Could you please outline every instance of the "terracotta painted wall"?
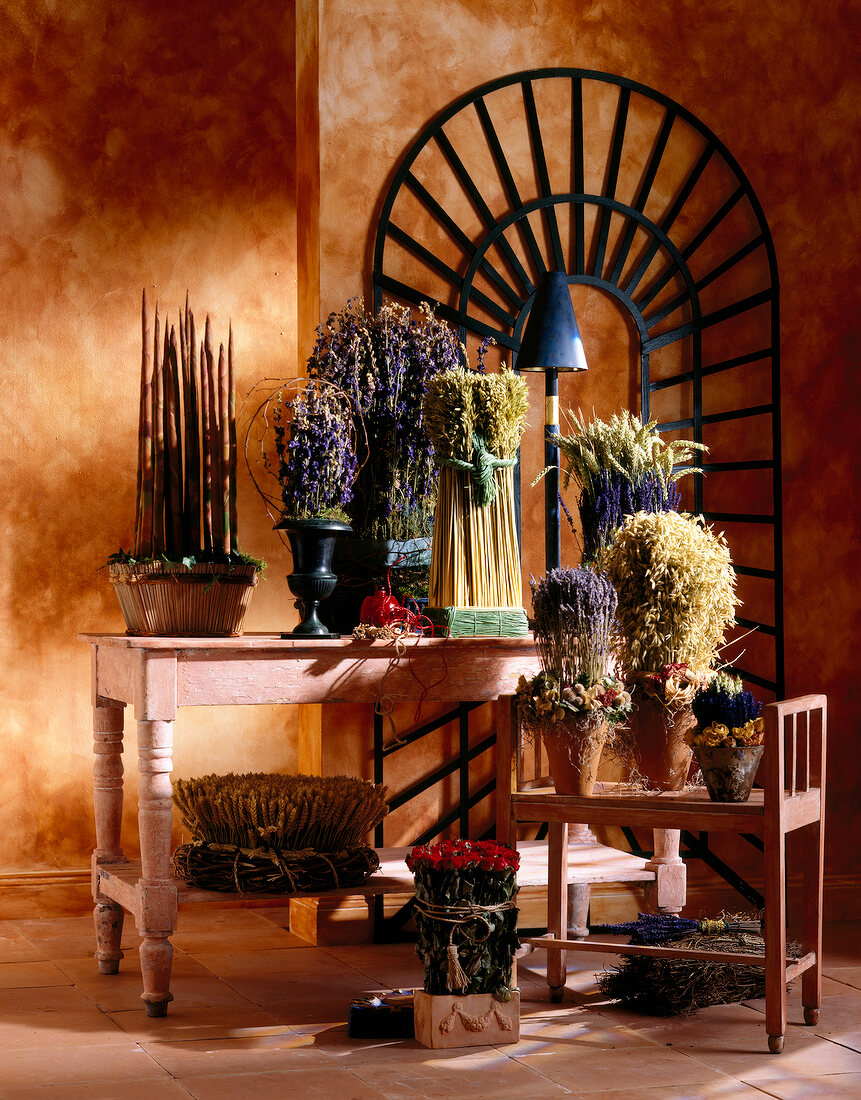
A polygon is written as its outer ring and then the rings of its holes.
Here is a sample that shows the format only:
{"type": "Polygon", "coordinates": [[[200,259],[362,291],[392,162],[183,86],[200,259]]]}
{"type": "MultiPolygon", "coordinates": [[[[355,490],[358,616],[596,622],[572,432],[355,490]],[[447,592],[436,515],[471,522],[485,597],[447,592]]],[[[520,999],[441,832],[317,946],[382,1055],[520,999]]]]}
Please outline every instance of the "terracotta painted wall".
{"type": "MultiPolygon", "coordinates": [[[[134,500],[141,287],[175,317],[188,290],[199,319],[211,312],[216,339],[226,341],[229,318],[234,322],[239,398],[256,379],[296,374],[296,227],[294,30],[292,5],[264,0],[120,5],[104,0],[60,4],[4,2],[0,4],[0,336],[3,399],[0,405],[0,492],[4,529],[0,586],[3,662],[0,741],[4,766],[0,802],[0,891],[5,900],[51,879],[53,870],[86,867],[93,842],[88,647],[75,640],[77,631],[123,629],[115,599],[101,567],[110,552],[131,541],[134,500]]],[[[235,768],[287,768],[295,763],[295,717],[289,710],[184,712],[175,764],[179,775],[235,768]]],[[[261,585],[249,616],[250,629],[275,629],[293,618],[283,579],[289,557],[282,552],[245,477],[241,486],[240,521],[245,549],[270,561],[274,583],[261,585]]],[[[126,774],[135,773],[133,730],[126,751],[126,774]]],[[[127,817],[136,812],[133,794],[126,801],[127,817]]]]}
{"type": "MultiPolygon", "coordinates": [[[[860,826],[857,793],[861,780],[854,684],[859,621],[857,588],[858,502],[858,353],[861,313],[855,273],[859,219],[858,71],[852,49],[860,28],[858,7],[844,1],[814,9],[804,0],[765,5],[747,0],[696,5],[675,0],[635,5],[619,0],[572,3],[564,0],[364,3],[327,0],[321,15],[321,288],[323,309],[337,308],[349,295],[368,294],[375,214],[397,161],[432,117],[460,95],[498,76],[532,68],[570,66],[621,74],[664,93],[692,111],[725,142],[754,186],[774,235],[782,285],[782,319],[787,688],[790,695],[822,690],[829,693],[831,728],[829,867],[856,895],[861,856],[853,838],[860,826]]],[[[589,346],[591,388],[584,403],[608,414],[623,395],[632,350],[621,323],[602,310],[595,319],[599,338],[589,346]]],[[[580,316],[586,342],[591,333],[580,316]]]]}
{"type": "MultiPolygon", "coordinates": [[[[858,11],[842,0],[814,8],[802,0],[766,5],[749,0],[710,3],[541,0],[319,1],[319,248],[313,238],[316,186],[306,179],[296,201],[296,172],[315,172],[315,112],[296,100],[294,4],[272,0],[114,3],[0,0],[0,281],[2,551],[0,575],[3,663],[0,733],[5,768],[0,801],[0,887],[86,866],[91,846],[88,656],[75,633],[122,627],[99,564],[131,535],[139,346],[137,312],[141,285],[176,311],[188,289],[197,312],[210,311],[220,338],[233,318],[241,393],[261,376],[293,374],[307,341],[319,283],[323,311],[365,291],[375,213],[395,164],[421,127],[452,99],[495,76],[537,66],[577,66],[624,74],[659,90],[691,109],[725,141],[753,182],[774,233],[783,286],[788,684],[791,694],[826,689],[832,708],[830,868],[857,877],[858,724],[853,699],[858,602],[854,578],[859,519],[856,445],[858,304],[854,273],[858,219],[857,79],[851,66],[858,11]]],[[[296,763],[295,715],[267,709],[183,713],[176,762],[179,775],[237,767],[285,769],[296,763]]],[[[288,566],[245,479],[239,511],[247,549],[270,559],[272,578],[254,596],[249,629],[281,629],[290,611],[283,576],[288,566]]],[[[606,370],[631,352],[628,338],[605,316],[597,362],[606,370]]],[[[298,2],[301,49],[313,48],[317,4],[298,2]]],[[[301,66],[303,95],[314,86],[314,64],[301,66]]],[[[367,713],[349,715],[353,728],[367,738],[367,713]]]]}

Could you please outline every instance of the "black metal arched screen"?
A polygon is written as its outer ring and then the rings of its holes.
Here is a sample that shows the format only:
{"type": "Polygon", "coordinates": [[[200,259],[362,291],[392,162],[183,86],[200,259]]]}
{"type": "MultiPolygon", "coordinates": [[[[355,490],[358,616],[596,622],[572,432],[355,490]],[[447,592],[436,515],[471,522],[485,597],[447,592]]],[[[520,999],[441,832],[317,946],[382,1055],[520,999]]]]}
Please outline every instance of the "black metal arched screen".
{"type": "Polygon", "coordinates": [[[735,637],[745,634],[743,658],[732,657],[747,680],[782,698],[784,685],[783,651],[779,372],[779,290],[775,252],[764,214],[751,185],[723,143],[691,113],[662,94],[621,77],[580,69],[544,69],[509,75],[486,84],[453,103],[424,129],[398,168],[384,202],[375,241],[373,279],[376,308],[385,294],[416,304],[427,300],[465,335],[489,336],[516,355],[537,282],[545,270],[565,270],[570,284],[583,284],[608,294],[627,309],[639,335],[641,419],[656,418],[663,433],[687,435],[710,446],[703,476],[695,475],[687,506],[724,530],[732,548],[744,609],[735,637]]]}

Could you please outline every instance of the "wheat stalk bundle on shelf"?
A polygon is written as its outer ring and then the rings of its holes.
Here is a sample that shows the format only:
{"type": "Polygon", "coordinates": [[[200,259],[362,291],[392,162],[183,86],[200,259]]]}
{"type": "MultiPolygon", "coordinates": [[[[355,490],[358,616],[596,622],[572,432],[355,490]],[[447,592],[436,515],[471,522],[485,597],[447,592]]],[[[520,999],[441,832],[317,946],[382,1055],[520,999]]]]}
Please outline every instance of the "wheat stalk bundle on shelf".
{"type": "Polygon", "coordinates": [[[525,383],[507,367],[491,375],[461,367],[443,372],[430,382],[424,404],[425,427],[431,438],[441,470],[430,572],[429,603],[433,607],[519,608],[522,602],[519,550],[515,520],[513,471],[528,406],[525,383]]]}

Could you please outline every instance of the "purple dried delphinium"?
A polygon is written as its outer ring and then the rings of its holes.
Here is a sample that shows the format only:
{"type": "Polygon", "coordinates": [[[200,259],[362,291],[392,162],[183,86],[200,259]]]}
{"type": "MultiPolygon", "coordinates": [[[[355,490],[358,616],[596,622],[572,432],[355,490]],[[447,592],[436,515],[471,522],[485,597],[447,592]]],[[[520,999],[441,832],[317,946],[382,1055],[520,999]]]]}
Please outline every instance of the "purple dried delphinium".
{"type": "Polygon", "coordinates": [[[658,474],[650,470],[644,471],[638,480],[632,482],[626,475],[617,471],[602,469],[592,476],[589,494],[584,488],[579,501],[579,507],[583,537],[583,560],[587,562],[596,561],[601,551],[612,541],[614,533],[623,523],[626,516],[642,512],[652,513],[677,511],[681,500],[681,495],[675,483],[664,485],[658,474]]]}
{"type": "Polygon", "coordinates": [[[285,517],[294,518],[346,518],[345,508],[352,499],[357,462],[350,421],[343,396],[328,387],[323,388],[311,382],[291,402],[282,397],[275,406],[274,419],[275,446],[278,458],[277,476],[280,484],[285,517]]]}
{"type": "Polygon", "coordinates": [[[563,684],[581,683],[589,688],[606,674],[613,622],[617,604],[617,594],[605,575],[588,568],[549,570],[540,580],[531,579],[535,644],[543,671],[554,674],[563,684]]]}
{"type": "Polygon", "coordinates": [[[460,350],[454,332],[425,306],[420,324],[404,306],[384,305],[376,316],[366,314],[360,300],[352,299],[342,311],[330,314],[325,327],[321,326],[308,367],[309,376],[329,380],[350,396],[364,423],[356,426],[360,450],[367,435],[367,449],[349,510],[356,534],[372,539],[409,538],[431,534],[437,475],[432,446],[422,427],[422,403],[430,377],[460,363],[460,350]]]}

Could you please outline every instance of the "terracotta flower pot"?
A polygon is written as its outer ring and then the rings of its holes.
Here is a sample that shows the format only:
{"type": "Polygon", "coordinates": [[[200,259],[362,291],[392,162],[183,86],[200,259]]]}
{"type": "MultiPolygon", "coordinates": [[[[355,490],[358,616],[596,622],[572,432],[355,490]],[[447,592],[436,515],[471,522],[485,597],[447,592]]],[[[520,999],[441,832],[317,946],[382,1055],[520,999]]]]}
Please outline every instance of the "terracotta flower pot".
{"type": "Polygon", "coordinates": [[[749,798],[755,777],[764,749],[763,745],[719,746],[708,746],[702,745],[693,750],[698,762],[711,800],[717,802],[744,802],[749,798]]]}
{"type": "Polygon", "coordinates": [[[685,733],[696,726],[696,719],[689,705],[670,707],[652,695],[641,695],[630,720],[630,726],[638,755],[637,764],[642,779],[653,789],[668,791],[682,790],[686,783],[692,758],[692,751],[685,741],[685,733]]]}
{"type": "Polygon", "coordinates": [[[541,726],[541,734],[547,754],[556,793],[575,795],[591,795],[593,790],[604,745],[610,733],[608,722],[599,712],[586,712],[541,726]]]}

